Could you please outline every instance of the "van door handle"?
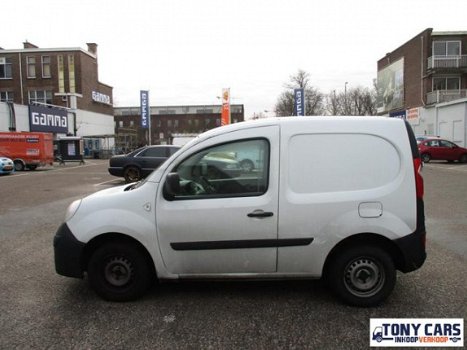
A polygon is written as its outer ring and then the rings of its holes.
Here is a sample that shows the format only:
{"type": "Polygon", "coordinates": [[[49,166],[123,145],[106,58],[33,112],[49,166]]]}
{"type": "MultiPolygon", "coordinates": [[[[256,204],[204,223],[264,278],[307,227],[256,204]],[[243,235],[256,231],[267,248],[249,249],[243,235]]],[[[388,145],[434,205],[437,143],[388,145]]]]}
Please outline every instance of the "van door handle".
{"type": "Polygon", "coordinates": [[[265,212],[262,210],[256,210],[252,212],[247,214],[248,217],[257,217],[261,218],[266,217],[272,217],[273,215],[273,213],[271,212],[265,212]]]}

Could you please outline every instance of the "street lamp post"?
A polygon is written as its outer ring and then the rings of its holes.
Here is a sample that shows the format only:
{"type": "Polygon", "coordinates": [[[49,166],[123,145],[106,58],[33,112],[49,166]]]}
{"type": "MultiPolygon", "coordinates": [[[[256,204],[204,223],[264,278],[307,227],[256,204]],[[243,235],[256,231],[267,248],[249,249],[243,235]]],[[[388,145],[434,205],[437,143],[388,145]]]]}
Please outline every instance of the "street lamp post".
{"type": "Polygon", "coordinates": [[[348,114],[347,109],[347,86],[348,82],[345,82],[344,91],[344,115],[347,115],[348,114]]]}

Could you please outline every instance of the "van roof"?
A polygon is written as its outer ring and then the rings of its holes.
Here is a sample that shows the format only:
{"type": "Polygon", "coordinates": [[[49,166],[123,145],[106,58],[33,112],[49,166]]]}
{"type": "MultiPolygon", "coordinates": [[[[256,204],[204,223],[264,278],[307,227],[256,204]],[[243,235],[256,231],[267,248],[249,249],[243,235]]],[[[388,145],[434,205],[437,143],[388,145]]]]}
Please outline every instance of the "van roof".
{"type": "Polygon", "coordinates": [[[306,117],[277,117],[243,121],[244,122],[235,123],[212,129],[201,134],[198,138],[199,141],[213,137],[218,135],[236,131],[238,130],[275,125],[299,124],[318,123],[327,123],[343,125],[350,125],[347,123],[356,123],[368,125],[368,123],[376,124],[397,123],[403,124],[403,120],[398,118],[394,118],[375,116],[310,116],[306,117]]]}

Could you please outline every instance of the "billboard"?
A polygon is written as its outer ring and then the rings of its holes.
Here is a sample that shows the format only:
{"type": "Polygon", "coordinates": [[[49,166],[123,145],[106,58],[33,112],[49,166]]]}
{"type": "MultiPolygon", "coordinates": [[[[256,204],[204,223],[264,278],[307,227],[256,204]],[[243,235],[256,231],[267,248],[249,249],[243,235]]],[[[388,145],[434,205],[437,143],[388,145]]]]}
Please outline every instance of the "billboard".
{"type": "Polygon", "coordinates": [[[406,119],[413,124],[418,124],[420,121],[420,109],[418,108],[412,108],[407,110],[407,114],[406,119]]]}
{"type": "Polygon", "coordinates": [[[303,87],[298,89],[294,89],[294,115],[297,116],[304,116],[305,114],[305,98],[304,91],[303,87]]]}
{"type": "Polygon", "coordinates": [[[149,117],[150,119],[149,110],[149,91],[141,90],[140,93],[140,100],[141,120],[141,127],[145,129],[150,127],[149,126],[149,117]]]}
{"type": "Polygon", "coordinates": [[[402,58],[379,71],[377,75],[377,109],[378,113],[382,113],[403,107],[404,101],[404,58],[402,58]]]}
{"type": "Polygon", "coordinates": [[[58,108],[45,106],[41,105],[29,105],[29,117],[30,131],[35,132],[44,132],[61,133],[66,134],[68,131],[68,114],[66,110],[58,108]]]}

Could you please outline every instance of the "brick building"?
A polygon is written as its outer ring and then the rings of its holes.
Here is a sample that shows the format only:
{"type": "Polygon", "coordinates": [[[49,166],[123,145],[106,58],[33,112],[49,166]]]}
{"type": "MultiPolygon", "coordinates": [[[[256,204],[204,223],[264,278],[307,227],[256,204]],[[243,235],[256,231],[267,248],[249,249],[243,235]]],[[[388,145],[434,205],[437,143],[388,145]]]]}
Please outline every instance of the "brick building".
{"type": "Polygon", "coordinates": [[[467,31],[434,32],[432,28],[428,28],[382,58],[377,62],[378,76],[378,113],[394,115],[401,114],[412,108],[423,107],[467,97],[467,31]]]}
{"type": "Polygon", "coordinates": [[[26,41],[23,49],[4,50],[0,48],[0,102],[11,102],[22,105],[28,105],[33,102],[37,102],[66,107],[72,107],[83,110],[108,115],[113,115],[112,99],[112,87],[98,81],[97,43],[87,43],[88,51],[78,48],[40,48],[26,41]],[[74,96],[76,96],[76,106],[72,106],[74,96]]]}
{"type": "Polygon", "coordinates": [[[382,58],[377,62],[378,78],[378,93],[377,102],[378,114],[407,119],[417,135],[437,135],[452,141],[461,146],[467,146],[467,31],[436,32],[428,28],[382,58]]]}
{"type": "MultiPolygon", "coordinates": [[[[217,127],[221,125],[221,105],[193,105],[191,106],[154,106],[150,108],[152,129],[151,138],[152,144],[162,144],[171,143],[171,139],[174,134],[198,134],[204,131],[217,127]]],[[[125,149],[132,149],[140,145],[148,143],[148,130],[141,128],[141,116],[140,107],[114,107],[115,124],[116,146],[125,149]]],[[[244,120],[244,106],[237,104],[231,104],[231,122],[236,123],[244,120]]]]}

